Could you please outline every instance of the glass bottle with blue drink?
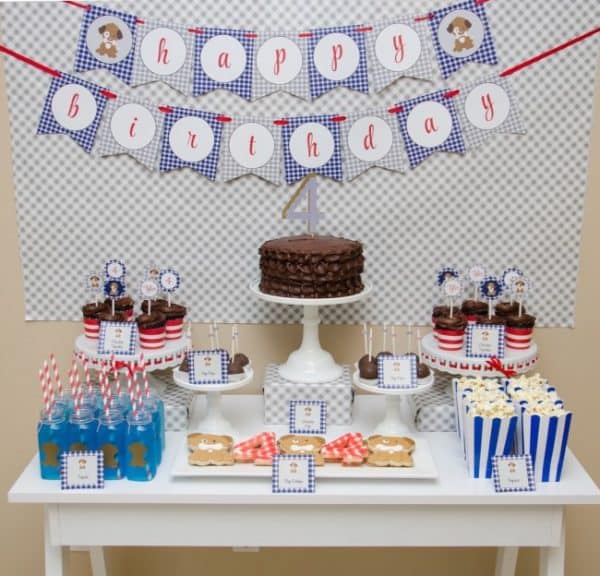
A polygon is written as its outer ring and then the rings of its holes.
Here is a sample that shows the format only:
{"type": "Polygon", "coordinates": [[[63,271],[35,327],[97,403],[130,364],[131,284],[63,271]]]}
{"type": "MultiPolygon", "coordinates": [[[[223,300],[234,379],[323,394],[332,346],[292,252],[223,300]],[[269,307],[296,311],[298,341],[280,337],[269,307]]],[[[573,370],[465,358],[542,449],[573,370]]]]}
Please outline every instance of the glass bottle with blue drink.
{"type": "Polygon", "coordinates": [[[151,413],[144,409],[138,411],[132,409],[127,416],[127,463],[126,472],[128,480],[137,481],[148,481],[153,479],[156,474],[157,465],[156,458],[155,433],[151,413]]]}
{"type": "Polygon", "coordinates": [[[124,478],[126,473],[126,458],[127,424],[120,410],[110,409],[106,412],[102,412],[99,416],[98,421],[97,435],[98,449],[103,452],[104,468],[104,478],[107,480],[114,480],[124,478]]]}
{"type": "Polygon", "coordinates": [[[92,451],[97,449],[97,423],[94,416],[94,412],[89,408],[84,406],[72,412],[69,419],[68,434],[68,451],[92,451]]]}
{"type": "Polygon", "coordinates": [[[48,411],[43,410],[40,415],[40,419],[38,425],[38,442],[41,476],[43,479],[54,480],[60,479],[61,455],[66,451],[68,446],[67,433],[67,422],[65,417],[65,413],[62,407],[55,406],[48,411]]]}

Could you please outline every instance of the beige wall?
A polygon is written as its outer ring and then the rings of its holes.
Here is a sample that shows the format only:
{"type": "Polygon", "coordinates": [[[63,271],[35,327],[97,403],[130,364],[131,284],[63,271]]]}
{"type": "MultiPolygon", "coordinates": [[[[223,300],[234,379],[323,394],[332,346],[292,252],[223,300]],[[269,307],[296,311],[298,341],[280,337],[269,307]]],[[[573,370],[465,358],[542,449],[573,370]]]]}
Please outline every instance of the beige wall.
{"type": "MultiPolygon", "coordinates": [[[[6,402],[0,422],[4,458],[0,467],[0,493],[6,493],[36,449],[35,423],[40,399],[36,374],[40,361],[54,351],[63,370],[67,368],[74,338],[80,331],[80,326],[72,323],[25,323],[22,280],[19,257],[3,69],[0,58],[0,261],[4,272],[0,280],[0,296],[5,305],[0,345],[0,365],[6,402]]],[[[227,550],[156,549],[152,550],[116,549],[110,552],[109,561],[113,576],[144,574],[148,576],[171,573],[181,576],[202,572],[218,574],[236,573],[295,576],[306,571],[306,560],[317,561],[324,572],[322,563],[335,562],[340,573],[359,576],[375,566],[414,575],[480,576],[493,573],[494,556],[492,550],[437,549],[430,551],[412,550],[315,550],[308,552],[297,550],[264,550],[256,554],[237,554],[227,550]]],[[[600,458],[598,452],[598,412],[600,392],[590,361],[597,357],[597,330],[600,323],[597,287],[600,282],[597,247],[600,243],[600,82],[598,75],[589,169],[580,271],[577,293],[576,329],[547,329],[538,331],[537,340],[541,349],[540,371],[555,384],[576,416],[570,445],[596,482],[600,484],[600,458]]],[[[0,505],[0,574],[20,576],[43,574],[42,514],[39,506],[9,505],[2,501],[0,505]]],[[[580,507],[569,509],[567,527],[567,576],[598,576],[600,552],[597,536],[600,525],[600,508],[580,507]]],[[[245,350],[259,369],[254,391],[258,388],[265,361],[281,361],[298,341],[300,333],[297,326],[243,326],[240,334],[245,350]]],[[[323,345],[331,350],[339,361],[350,362],[359,356],[358,327],[330,326],[323,329],[323,345]]],[[[536,574],[537,560],[532,550],[524,550],[519,557],[518,576],[536,574]]],[[[76,553],[73,557],[73,575],[78,576],[90,574],[87,555],[76,553]]],[[[195,345],[201,344],[205,331],[202,326],[194,326],[195,345]]]]}

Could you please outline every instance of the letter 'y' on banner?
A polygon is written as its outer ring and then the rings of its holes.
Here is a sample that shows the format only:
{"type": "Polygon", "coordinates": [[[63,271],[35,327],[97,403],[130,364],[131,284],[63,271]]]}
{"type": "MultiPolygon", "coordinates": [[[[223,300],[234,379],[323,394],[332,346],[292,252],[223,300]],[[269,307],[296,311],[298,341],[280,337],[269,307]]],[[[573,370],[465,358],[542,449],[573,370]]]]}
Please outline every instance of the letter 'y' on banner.
{"type": "Polygon", "coordinates": [[[84,13],[78,43],[74,71],[79,72],[100,68],[106,68],[113,74],[127,84],[131,83],[136,35],[136,16],[92,5],[84,13]]]}
{"type": "Polygon", "coordinates": [[[437,55],[442,77],[446,78],[455,72],[468,62],[488,63],[494,66],[498,62],[485,7],[476,0],[469,0],[432,12],[430,23],[433,44],[437,55]]]}
{"type": "Polygon", "coordinates": [[[101,93],[102,87],[63,73],[58,77],[54,77],[50,85],[45,101],[37,132],[39,134],[66,134],[79,144],[88,154],[93,147],[99,125],[106,103],[106,98],[101,93]]]}
{"type": "Polygon", "coordinates": [[[496,76],[465,86],[461,86],[460,93],[455,100],[466,149],[470,150],[484,143],[487,138],[493,134],[506,133],[525,134],[526,130],[519,114],[516,96],[508,78],[496,76]]]}

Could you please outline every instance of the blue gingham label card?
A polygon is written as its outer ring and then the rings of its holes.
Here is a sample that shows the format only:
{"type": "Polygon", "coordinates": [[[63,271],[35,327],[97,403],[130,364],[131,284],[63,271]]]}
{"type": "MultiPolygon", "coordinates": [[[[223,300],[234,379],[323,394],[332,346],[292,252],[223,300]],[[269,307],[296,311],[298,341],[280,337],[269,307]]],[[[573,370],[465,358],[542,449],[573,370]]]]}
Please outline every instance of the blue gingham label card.
{"type": "Polygon", "coordinates": [[[104,488],[104,463],[102,451],[74,451],[72,452],[64,452],[61,457],[61,464],[60,477],[62,490],[83,489],[100,489],[104,488]]]}
{"type": "Polygon", "coordinates": [[[289,432],[292,434],[325,434],[327,425],[327,402],[323,400],[291,400],[289,411],[289,432]]]}
{"type": "Polygon", "coordinates": [[[481,324],[470,324],[467,326],[466,339],[466,356],[474,358],[493,358],[491,357],[503,358],[505,354],[505,329],[504,325],[481,324]]]}
{"type": "Polygon", "coordinates": [[[531,455],[525,453],[524,455],[502,456],[494,456],[492,466],[492,474],[495,492],[523,492],[536,490],[536,485],[531,455]]]}
{"type": "Polygon", "coordinates": [[[136,28],[136,16],[97,6],[91,5],[84,13],[78,43],[74,70],[80,72],[100,68],[106,68],[113,74],[127,84],[131,83],[133,69],[136,28]]]}
{"type": "Polygon", "coordinates": [[[226,350],[222,349],[210,349],[208,350],[193,350],[188,353],[189,371],[188,376],[190,384],[199,386],[204,385],[219,385],[228,383],[228,354],[226,350]]]}
{"type": "Polygon", "coordinates": [[[100,325],[100,333],[97,352],[100,354],[115,354],[115,356],[129,356],[134,357],[136,354],[138,335],[137,326],[135,322],[107,322],[103,321],[100,325]]]}
{"type": "Polygon", "coordinates": [[[417,387],[417,360],[415,355],[400,355],[398,356],[380,356],[378,359],[378,364],[377,387],[388,389],[400,389],[413,388],[417,387]]]}
{"type": "Polygon", "coordinates": [[[484,5],[480,4],[475,0],[470,0],[432,12],[430,24],[432,38],[439,65],[442,78],[446,78],[458,70],[465,64],[469,62],[475,62],[496,65],[498,61],[492,36],[484,5]]]}
{"type": "Polygon", "coordinates": [[[272,493],[315,493],[315,471],[314,456],[310,455],[280,455],[273,456],[272,471],[272,493]]]}

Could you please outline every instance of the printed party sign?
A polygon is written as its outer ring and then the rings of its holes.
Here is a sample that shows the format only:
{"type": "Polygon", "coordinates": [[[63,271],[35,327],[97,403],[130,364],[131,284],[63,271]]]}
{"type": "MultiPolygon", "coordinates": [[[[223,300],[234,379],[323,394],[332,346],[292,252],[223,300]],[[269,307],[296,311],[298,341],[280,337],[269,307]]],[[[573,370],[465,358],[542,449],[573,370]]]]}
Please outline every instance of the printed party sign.
{"type": "Polygon", "coordinates": [[[505,351],[505,340],[504,336],[505,329],[504,325],[478,324],[473,324],[469,323],[467,327],[466,340],[466,356],[477,358],[503,358],[505,351]]]}
{"type": "Polygon", "coordinates": [[[289,432],[292,434],[326,434],[327,412],[327,402],[319,400],[291,400],[289,412],[289,432]]]}
{"type": "Polygon", "coordinates": [[[502,456],[497,456],[493,457],[492,466],[492,475],[494,483],[494,488],[496,492],[512,492],[535,491],[536,485],[531,455],[525,454],[526,455],[502,456]]]}
{"type": "Polygon", "coordinates": [[[278,454],[273,457],[272,466],[272,493],[311,493],[315,492],[315,467],[313,455],[286,455],[278,454]]]}
{"type": "Polygon", "coordinates": [[[61,490],[80,489],[100,489],[104,488],[104,458],[103,453],[100,449],[99,451],[76,451],[64,452],[61,457],[61,468],[60,472],[61,486],[61,490]]]}
{"type": "Polygon", "coordinates": [[[220,349],[214,349],[210,350],[193,350],[188,355],[190,369],[188,375],[190,384],[197,385],[219,385],[228,383],[228,355],[227,351],[220,349]]]}
{"type": "Polygon", "coordinates": [[[417,370],[416,357],[413,355],[401,355],[399,356],[379,356],[378,361],[377,385],[379,388],[394,389],[416,388],[417,384],[417,370]]]}
{"type": "Polygon", "coordinates": [[[134,357],[136,353],[138,335],[137,330],[137,326],[135,322],[107,322],[103,321],[100,325],[100,333],[97,352],[104,355],[127,356],[134,357]]]}

